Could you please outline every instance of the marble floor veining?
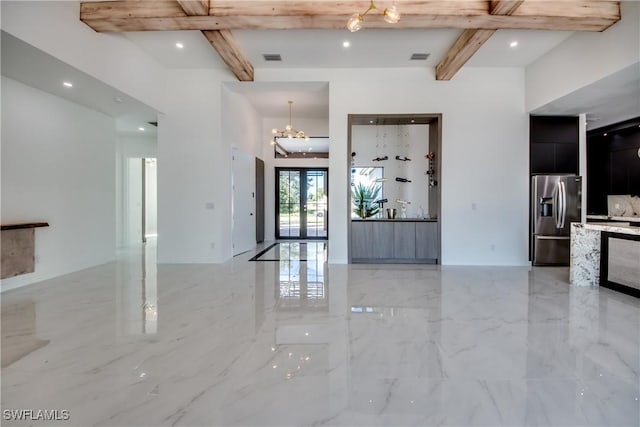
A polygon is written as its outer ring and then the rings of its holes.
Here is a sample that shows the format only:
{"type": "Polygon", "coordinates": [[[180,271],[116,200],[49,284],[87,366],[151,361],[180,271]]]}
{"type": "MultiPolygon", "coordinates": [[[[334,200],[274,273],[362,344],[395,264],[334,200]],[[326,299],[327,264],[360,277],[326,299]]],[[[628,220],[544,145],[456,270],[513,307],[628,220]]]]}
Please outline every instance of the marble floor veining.
{"type": "Polygon", "coordinates": [[[449,267],[414,265],[327,265],[322,242],[307,242],[305,262],[295,256],[303,250],[295,242],[278,244],[277,261],[249,262],[259,249],[218,265],[156,265],[154,247],[126,252],[114,262],[2,294],[2,425],[109,426],[220,426],[243,425],[302,426],[435,425],[454,426],[501,425],[639,426],[640,418],[640,300],[602,288],[569,287],[567,268],[449,267]],[[59,411],[69,419],[46,420],[38,410],[59,411]]]}

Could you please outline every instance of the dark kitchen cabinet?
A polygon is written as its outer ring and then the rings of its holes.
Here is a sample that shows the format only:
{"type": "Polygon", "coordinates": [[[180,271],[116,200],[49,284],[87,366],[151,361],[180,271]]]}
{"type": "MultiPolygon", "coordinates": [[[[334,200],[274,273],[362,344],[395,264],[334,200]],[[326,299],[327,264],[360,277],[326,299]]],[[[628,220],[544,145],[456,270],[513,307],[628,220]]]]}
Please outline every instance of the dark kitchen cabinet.
{"type": "Polygon", "coordinates": [[[640,144],[633,144],[638,146],[609,152],[610,183],[609,194],[627,194],[640,195],[640,158],[639,154],[640,144]]]}
{"type": "Polygon", "coordinates": [[[607,214],[607,196],[609,189],[610,174],[608,158],[609,156],[609,148],[607,143],[600,138],[593,138],[588,136],[587,141],[587,214],[607,214]]]}
{"type": "Polygon", "coordinates": [[[623,195],[628,194],[640,196],[640,117],[589,131],[587,135],[587,213],[602,215],[608,213],[607,204],[607,195],[623,195]]]}
{"type": "Polygon", "coordinates": [[[552,173],[556,170],[555,161],[555,154],[556,144],[550,143],[539,143],[534,146],[532,143],[531,148],[531,152],[530,165],[531,173],[542,174],[552,173]]]}
{"type": "Polygon", "coordinates": [[[530,116],[530,174],[539,174],[568,173],[578,174],[579,168],[578,164],[579,158],[578,144],[579,138],[579,122],[577,117],[557,116],[530,116]]]}

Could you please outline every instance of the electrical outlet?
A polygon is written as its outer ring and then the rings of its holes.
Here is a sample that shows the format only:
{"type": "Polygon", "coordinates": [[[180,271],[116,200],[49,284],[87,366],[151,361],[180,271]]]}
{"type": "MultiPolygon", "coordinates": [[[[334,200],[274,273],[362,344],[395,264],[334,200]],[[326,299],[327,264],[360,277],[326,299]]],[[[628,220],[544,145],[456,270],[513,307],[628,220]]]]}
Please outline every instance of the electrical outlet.
{"type": "Polygon", "coordinates": [[[215,249],[215,242],[211,242],[210,247],[212,248],[210,249],[215,249]]]}
{"type": "Polygon", "coordinates": [[[205,207],[207,210],[211,210],[215,209],[215,206],[213,202],[208,202],[205,205],[205,207]]]}
{"type": "Polygon", "coordinates": [[[477,208],[477,206],[475,202],[473,202],[471,206],[472,210],[476,210],[477,208]]]}

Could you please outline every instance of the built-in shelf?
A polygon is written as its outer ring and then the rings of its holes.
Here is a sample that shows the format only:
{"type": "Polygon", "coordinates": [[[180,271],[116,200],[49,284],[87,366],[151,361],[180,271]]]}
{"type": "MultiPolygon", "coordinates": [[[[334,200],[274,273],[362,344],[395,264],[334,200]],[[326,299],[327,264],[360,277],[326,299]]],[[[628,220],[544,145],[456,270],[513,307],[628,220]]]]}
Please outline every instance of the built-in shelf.
{"type": "Polygon", "coordinates": [[[394,210],[397,214],[395,218],[384,217],[363,219],[350,216],[347,222],[349,263],[438,263],[440,259],[441,177],[442,115],[437,113],[419,114],[348,114],[348,141],[347,145],[349,176],[347,183],[347,191],[350,195],[349,204],[354,213],[360,213],[352,208],[357,205],[362,209],[363,201],[357,204],[353,201],[374,200],[373,204],[378,203],[383,214],[394,210]],[[373,195],[368,198],[363,196],[366,190],[373,195]],[[409,218],[399,218],[402,211],[409,218]],[[382,209],[385,203],[388,209],[382,209]],[[393,125],[392,129],[384,128],[393,125]]]}
{"type": "Polygon", "coordinates": [[[46,227],[50,225],[46,222],[27,222],[23,223],[3,224],[0,226],[2,237],[2,244],[0,260],[1,270],[0,278],[4,279],[35,271],[35,228],[46,227]]]}
{"type": "Polygon", "coordinates": [[[0,230],[4,231],[5,230],[25,229],[30,228],[48,227],[50,225],[46,222],[32,222],[28,223],[24,223],[6,224],[0,225],[0,230]]]}

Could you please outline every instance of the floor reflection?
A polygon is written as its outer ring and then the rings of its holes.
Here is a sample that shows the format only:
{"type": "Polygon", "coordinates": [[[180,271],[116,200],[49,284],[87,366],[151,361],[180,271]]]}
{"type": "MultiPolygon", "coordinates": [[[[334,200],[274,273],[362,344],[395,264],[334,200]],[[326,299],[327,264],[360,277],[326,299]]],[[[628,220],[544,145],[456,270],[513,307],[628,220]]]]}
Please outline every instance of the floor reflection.
{"type": "Polygon", "coordinates": [[[158,333],[158,298],[157,265],[156,261],[157,253],[157,237],[148,237],[147,242],[127,250],[133,253],[131,262],[118,263],[117,268],[118,280],[116,290],[116,299],[118,303],[116,307],[116,313],[118,334],[123,336],[132,335],[150,335],[158,333]],[[136,256],[139,261],[135,262],[136,256]]]}
{"type": "Polygon", "coordinates": [[[40,339],[37,335],[36,303],[32,300],[23,300],[21,301],[3,303],[1,309],[1,321],[2,339],[1,352],[2,368],[7,367],[31,353],[47,345],[49,340],[40,339]]]}
{"type": "Polygon", "coordinates": [[[326,258],[326,242],[285,242],[277,245],[279,264],[276,274],[276,283],[279,284],[275,287],[276,309],[280,311],[305,309],[312,310],[328,310],[328,286],[326,274],[327,269],[326,258]]]}

